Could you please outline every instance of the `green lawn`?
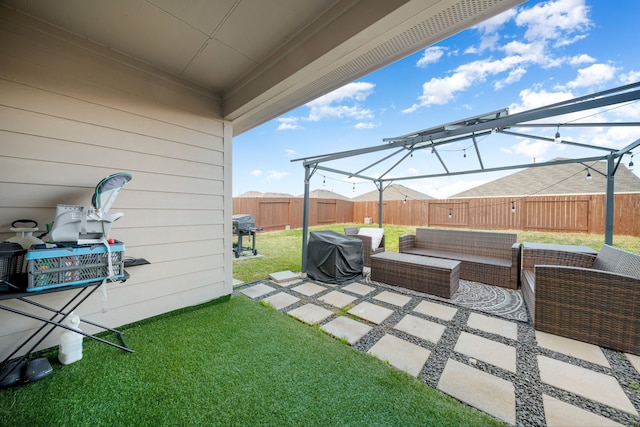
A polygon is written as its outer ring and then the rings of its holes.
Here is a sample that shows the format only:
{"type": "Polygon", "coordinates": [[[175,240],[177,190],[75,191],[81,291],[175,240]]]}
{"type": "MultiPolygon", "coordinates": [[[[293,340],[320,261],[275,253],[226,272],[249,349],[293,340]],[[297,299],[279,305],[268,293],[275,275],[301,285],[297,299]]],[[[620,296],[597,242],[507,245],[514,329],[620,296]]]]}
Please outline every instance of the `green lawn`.
{"type": "MultiPolygon", "coordinates": [[[[267,278],[269,273],[288,270],[300,271],[301,265],[302,229],[284,231],[266,232],[259,233],[256,238],[256,246],[259,253],[264,257],[233,261],[234,278],[247,283],[267,278]]],[[[604,243],[604,235],[569,233],[553,233],[509,231],[518,234],[518,241],[571,244],[589,246],[599,250],[604,243]]],[[[416,226],[400,226],[384,225],[386,246],[387,251],[398,252],[398,236],[415,233],[416,226]]],[[[640,237],[622,236],[614,236],[614,245],[631,252],[640,253],[640,237]]],[[[311,227],[309,231],[320,230],[333,230],[342,234],[344,227],[353,226],[361,227],[363,224],[335,224],[325,226],[311,227]]]]}
{"type": "MultiPolygon", "coordinates": [[[[464,405],[377,359],[362,353],[320,331],[248,298],[237,296],[228,300],[209,303],[146,320],[125,328],[127,341],[136,352],[131,354],[85,339],[83,359],[65,367],[53,362],[53,374],[37,382],[0,391],[0,424],[18,426],[277,426],[494,426],[503,425],[491,417],[464,405]]],[[[56,350],[48,354],[54,361],[56,350]]]]}

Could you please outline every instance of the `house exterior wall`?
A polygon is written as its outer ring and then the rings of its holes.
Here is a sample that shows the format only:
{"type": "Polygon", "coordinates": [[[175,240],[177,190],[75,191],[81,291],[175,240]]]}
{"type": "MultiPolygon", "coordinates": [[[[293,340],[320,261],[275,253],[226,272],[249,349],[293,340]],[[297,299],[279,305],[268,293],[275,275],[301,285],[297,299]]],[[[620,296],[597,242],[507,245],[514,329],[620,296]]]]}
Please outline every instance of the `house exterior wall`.
{"type": "MultiPolygon", "coordinates": [[[[228,295],[232,292],[231,181],[231,124],[222,120],[219,101],[204,90],[100,46],[0,6],[0,241],[11,238],[10,223],[18,218],[30,218],[38,221],[41,230],[54,220],[56,204],[89,205],[95,186],[102,178],[119,171],[131,173],[133,177],[120,193],[111,210],[125,215],[113,225],[110,236],[125,243],[127,256],[147,259],[152,264],[128,268],[131,279],[124,283],[109,285],[107,305],[103,305],[98,291],[76,312],[82,317],[113,328],[166,312],[228,295]]],[[[0,357],[6,357],[9,351],[40,323],[0,310],[0,357]]],[[[29,297],[46,305],[57,306],[72,294],[65,292],[29,297]]],[[[59,336],[56,332],[39,347],[44,348],[57,344],[59,336]]],[[[1,304],[25,310],[26,304],[10,299],[1,304]]],[[[50,317],[51,313],[35,311],[38,315],[50,317]]],[[[83,324],[83,331],[98,332],[83,324]]]]}

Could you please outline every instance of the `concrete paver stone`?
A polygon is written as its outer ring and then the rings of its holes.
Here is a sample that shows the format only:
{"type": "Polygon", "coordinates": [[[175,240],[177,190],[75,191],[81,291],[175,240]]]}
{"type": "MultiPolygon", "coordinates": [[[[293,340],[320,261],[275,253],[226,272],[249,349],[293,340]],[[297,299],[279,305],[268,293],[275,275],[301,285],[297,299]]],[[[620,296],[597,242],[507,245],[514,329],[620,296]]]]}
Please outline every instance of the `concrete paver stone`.
{"type": "Polygon", "coordinates": [[[284,308],[294,304],[300,300],[300,299],[286,293],[281,292],[266,298],[262,300],[268,303],[277,310],[280,310],[284,308]]]}
{"type": "Polygon", "coordinates": [[[429,350],[386,333],[374,346],[369,349],[368,353],[372,354],[382,360],[387,361],[393,366],[415,377],[419,374],[431,353],[429,350]]]}
{"type": "Polygon", "coordinates": [[[455,346],[454,351],[463,354],[490,364],[511,372],[516,373],[516,349],[514,347],[475,335],[466,332],[462,332],[455,346]]]}
{"type": "Polygon", "coordinates": [[[280,283],[292,281],[300,278],[299,274],[297,274],[287,270],[288,271],[283,271],[269,274],[269,278],[273,281],[277,283],[280,283]]]}
{"type": "Polygon", "coordinates": [[[576,407],[570,404],[547,395],[543,395],[543,402],[546,424],[549,427],[573,427],[596,426],[606,427],[613,426],[622,426],[622,425],[604,417],[576,407]]]}
{"type": "Polygon", "coordinates": [[[269,286],[264,284],[258,284],[242,290],[240,292],[249,297],[255,299],[267,294],[275,290],[275,288],[269,286]]]}
{"type": "Polygon", "coordinates": [[[539,346],[560,353],[577,358],[609,368],[611,367],[600,347],[595,345],[539,331],[535,331],[536,339],[539,346]]]}
{"type": "Polygon", "coordinates": [[[445,326],[434,322],[410,315],[406,315],[393,327],[396,329],[417,337],[435,344],[439,341],[446,328],[445,326]]]}
{"type": "Polygon", "coordinates": [[[517,340],[517,325],[516,323],[476,313],[470,313],[467,325],[472,328],[495,334],[500,335],[513,340],[517,340]]]}
{"type": "Polygon", "coordinates": [[[388,309],[365,301],[348,310],[348,313],[366,320],[376,324],[380,324],[388,317],[393,314],[393,310],[388,309]]]}
{"type": "Polygon", "coordinates": [[[621,410],[637,416],[637,412],[615,378],[611,376],[547,357],[548,356],[537,355],[540,374],[540,378],[542,382],[571,392],[587,398],[621,410]]]}
{"type": "Polygon", "coordinates": [[[452,320],[457,312],[456,308],[451,307],[441,304],[428,301],[422,301],[415,307],[413,311],[422,314],[438,318],[444,320],[448,321],[452,320]]]}
{"type": "Polygon", "coordinates": [[[322,286],[312,283],[308,282],[291,289],[301,294],[308,296],[312,296],[317,294],[326,290],[326,288],[322,286]]]}
{"type": "Polygon", "coordinates": [[[358,298],[343,293],[338,291],[332,291],[318,298],[321,301],[339,308],[342,308],[350,304],[358,298]]]}
{"type": "Polygon", "coordinates": [[[330,334],[336,337],[346,339],[351,346],[372,330],[372,327],[363,323],[357,321],[345,316],[340,316],[335,319],[321,326],[321,329],[330,334]]]}
{"type": "Polygon", "coordinates": [[[306,304],[302,306],[292,310],[286,313],[306,323],[313,324],[319,323],[333,314],[331,311],[319,306],[312,304],[306,304]]]}
{"type": "Polygon", "coordinates": [[[280,287],[290,287],[301,283],[304,281],[301,279],[297,279],[295,280],[280,282],[275,282],[271,280],[269,282],[280,287]]]}
{"type": "Polygon", "coordinates": [[[375,299],[379,301],[386,302],[386,303],[400,307],[404,307],[410,300],[411,302],[411,297],[396,293],[387,291],[384,291],[379,294],[373,297],[375,299]]]}
{"type": "Polygon", "coordinates": [[[375,290],[375,288],[359,283],[355,282],[345,286],[341,289],[363,296],[364,296],[375,290]]]}
{"type": "Polygon", "coordinates": [[[515,425],[516,418],[515,401],[515,389],[512,383],[505,380],[453,360],[449,358],[436,388],[511,425],[515,425]]]}

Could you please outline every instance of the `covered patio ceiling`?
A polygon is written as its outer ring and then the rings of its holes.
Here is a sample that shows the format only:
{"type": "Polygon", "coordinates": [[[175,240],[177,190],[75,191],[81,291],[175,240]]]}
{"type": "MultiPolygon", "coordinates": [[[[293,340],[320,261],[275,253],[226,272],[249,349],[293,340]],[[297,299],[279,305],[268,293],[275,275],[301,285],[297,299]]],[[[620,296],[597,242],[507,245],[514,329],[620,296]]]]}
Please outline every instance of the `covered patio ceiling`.
{"type": "Polygon", "coordinates": [[[494,111],[395,137],[383,139],[384,144],[340,152],[308,156],[292,160],[292,162],[301,162],[305,170],[304,191],[303,250],[303,272],[306,266],[306,242],[308,229],[309,182],[314,173],[319,170],[373,182],[379,190],[379,227],[383,222],[382,208],[384,188],[394,181],[423,179],[511,170],[568,163],[607,162],[607,177],[605,227],[605,244],[613,244],[613,202],[615,173],[624,156],[632,154],[632,150],[640,145],[640,138],[621,148],[614,148],[563,139],[560,134],[561,128],[580,127],[601,128],[623,126],[640,127],[640,122],[589,122],[575,117],[575,113],[585,113],[587,118],[604,109],[640,101],[640,82],[639,82],[510,115],[507,108],[494,111]],[[482,149],[491,143],[490,135],[499,134],[528,138],[579,147],[591,151],[592,155],[570,159],[520,164],[507,164],[490,167],[484,165],[482,149]],[[418,150],[430,150],[439,160],[441,170],[418,176],[391,176],[392,172],[406,159],[418,150]],[[478,162],[475,168],[453,171],[438,152],[445,147],[463,140],[471,140],[478,162]],[[380,152],[381,157],[362,168],[347,170],[332,167],[332,162],[380,152]],[[381,175],[373,176],[366,173],[374,167],[389,162],[389,166],[381,175]],[[548,128],[555,128],[555,137],[550,137],[548,128]],[[546,129],[546,134],[540,134],[539,129],[546,129]],[[479,137],[489,136],[480,142],[479,137]]]}
{"type": "Polygon", "coordinates": [[[237,135],[393,62],[518,5],[525,0],[268,0],[137,0],[115,1],[91,0],[0,0],[0,4],[79,36],[79,43],[90,41],[150,66],[149,71],[168,79],[178,78],[185,87],[195,91],[203,91],[216,99],[221,117],[233,123],[233,134],[237,135]]]}

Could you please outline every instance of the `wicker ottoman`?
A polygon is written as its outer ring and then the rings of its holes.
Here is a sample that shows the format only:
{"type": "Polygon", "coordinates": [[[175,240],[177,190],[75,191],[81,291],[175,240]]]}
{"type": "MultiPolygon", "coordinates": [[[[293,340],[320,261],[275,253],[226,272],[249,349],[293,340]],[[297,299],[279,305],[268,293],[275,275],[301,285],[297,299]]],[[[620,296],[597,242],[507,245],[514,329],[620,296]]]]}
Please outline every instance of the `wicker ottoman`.
{"type": "Polygon", "coordinates": [[[450,299],[459,287],[460,265],[459,261],[436,258],[424,256],[392,252],[384,252],[371,256],[371,280],[418,291],[450,299]]]}

